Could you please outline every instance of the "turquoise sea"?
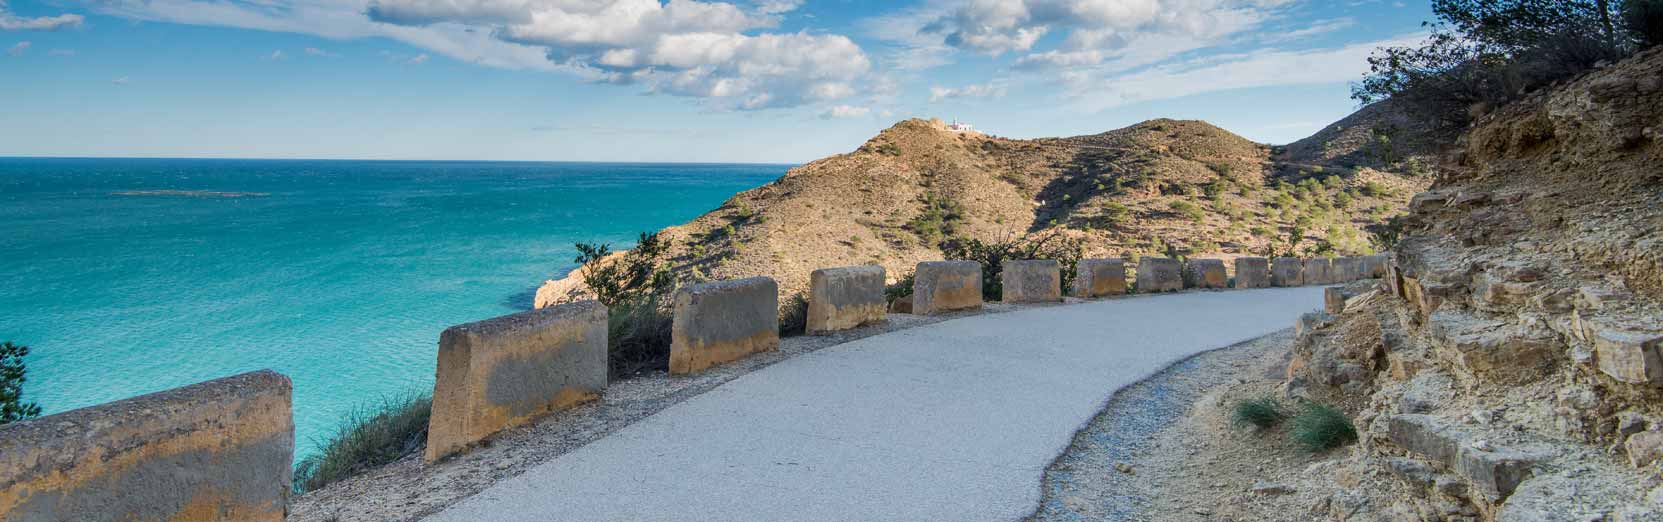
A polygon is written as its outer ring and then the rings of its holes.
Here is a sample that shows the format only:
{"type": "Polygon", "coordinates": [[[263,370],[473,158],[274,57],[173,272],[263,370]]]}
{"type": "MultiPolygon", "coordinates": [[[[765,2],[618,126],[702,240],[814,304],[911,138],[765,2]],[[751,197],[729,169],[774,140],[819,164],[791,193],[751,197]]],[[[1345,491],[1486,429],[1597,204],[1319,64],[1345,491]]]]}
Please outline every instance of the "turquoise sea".
{"type": "Polygon", "coordinates": [[[731,195],[778,178],[789,166],[771,165],[125,159],[0,159],[0,339],[32,346],[25,396],[54,413],[257,369],[272,368],[293,379],[298,454],[307,454],[355,406],[390,395],[431,390],[438,334],[449,326],[529,309],[536,285],[573,268],[574,241],[600,241],[628,247],[637,232],[678,224],[718,206],[731,195]]]}

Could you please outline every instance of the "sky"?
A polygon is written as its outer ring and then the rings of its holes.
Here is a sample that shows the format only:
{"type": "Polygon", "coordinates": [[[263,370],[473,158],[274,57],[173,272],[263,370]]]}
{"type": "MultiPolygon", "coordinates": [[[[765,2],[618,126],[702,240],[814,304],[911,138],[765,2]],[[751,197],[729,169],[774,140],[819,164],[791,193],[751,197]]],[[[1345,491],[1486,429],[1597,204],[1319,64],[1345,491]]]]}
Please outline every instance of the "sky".
{"type": "Polygon", "coordinates": [[[0,156],[312,158],[797,163],[852,150],[894,122],[911,117],[964,121],[989,134],[1019,138],[1095,134],[1158,117],[1205,120],[1257,141],[1281,145],[1305,137],[1356,110],[1348,85],[1361,77],[1373,48],[1418,42],[1431,11],[1426,2],[1366,0],[0,0],[0,156]]]}

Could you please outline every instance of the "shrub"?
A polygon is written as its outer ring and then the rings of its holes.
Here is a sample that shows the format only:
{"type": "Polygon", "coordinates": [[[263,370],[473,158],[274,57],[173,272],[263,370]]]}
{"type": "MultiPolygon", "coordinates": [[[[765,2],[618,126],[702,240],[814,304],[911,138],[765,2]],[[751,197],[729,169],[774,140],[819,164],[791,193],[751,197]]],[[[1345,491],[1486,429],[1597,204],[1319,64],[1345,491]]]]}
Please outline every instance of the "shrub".
{"type": "MultiPolygon", "coordinates": [[[[641,233],[636,247],[612,262],[603,261],[612,254],[608,245],[580,243],[575,246],[580,251],[575,261],[580,264],[579,274],[583,282],[609,310],[609,367],[613,377],[622,378],[647,370],[667,368],[672,317],[668,309],[669,297],[676,287],[676,279],[661,261],[669,246],[655,234],[641,233]]],[[[702,249],[695,246],[696,258],[702,249]]]]}
{"type": "Polygon", "coordinates": [[[983,298],[991,302],[1002,299],[1002,262],[1008,260],[1052,259],[1060,263],[1061,288],[1070,288],[1079,261],[1084,255],[1083,242],[1051,232],[1043,236],[1024,238],[1007,238],[985,243],[976,239],[955,240],[943,249],[946,258],[950,260],[969,260],[979,262],[983,278],[983,298]]]}
{"type": "Polygon", "coordinates": [[[808,306],[808,302],[802,293],[797,293],[781,305],[781,315],[779,325],[779,332],[781,336],[789,336],[800,335],[805,332],[808,306]]]}
{"type": "Polygon", "coordinates": [[[1116,202],[1110,202],[1105,204],[1102,208],[1101,217],[1110,225],[1118,225],[1126,222],[1130,216],[1131,210],[1123,204],[1116,202]]]}
{"type": "Polygon", "coordinates": [[[1633,22],[1620,28],[1611,21],[1626,13],[1642,13],[1642,7],[1616,12],[1611,0],[1433,0],[1432,9],[1439,22],[1430,24],[1430,36],[1418,47],[1379,48],[1368,60],[1371,70],[1353,89],[1353,97],[1365,104],[1389,98],[1408,114],[1446,133],[1460,132],[1472,118],[1474,105],[1502,106],[1532,91],[1592,69],[1598,62],[1619,59],[1636,50],[1633,22]]]}
{"type": "Polygon", "coordinates": [[[943,242],[957,234],[959,224],[962,220],[963,212],[962,206],[955,201],[943,196],[928,196],[925,200],[925,210],[907,224],[906,228],[912,231],[928,246],[939,247],[943,242]]]}
{"type": "Polygon", "coordinates": [[[1203,220],[1205,216],[1205,212],[1198,206],[1188,201],[1180,200],[1175,200],[1170,203],[1170,208],[1174,211],[1179,213],[1191,220],[1199,222],[1203,220]]]}
{"type": "Polygon", "coordinates": [[[1624,25],[1632,33],[1646,46],[1663,44],[1663,0],[1626,0],[1622,7],[1624,25]]]}
{"type": "Polygon", "coordinates": [[[1389,251],[1394,249],[1401,238],[1404,225],[1403,216],[1394,216],[1380,223],[1370,225],[1365,228],[1370,234],[1370,242],[1376,251],[1389,251]]]}
{"type": "Polygon", "coordinates": [[[317,453],[308,456],[297,463],[292,478],[292,489],[297,492],[311,491],[369,469],[395,461],[422,448],[425,442],[432,404],[431,396],[423,394],[382,399],[380,405],[356,407],[317,453]]]}
{"type": "Polygon", "coordinates": [[[1336,408],[1316,403],[1306,403],[1298,414],[1293,420],[1291,433],[1294,440],[1309,451],[1314,453],[1338,447],[1357,440],[1357,434],[1348,416],[1336,408]]]}
{"type": "Polygon", "coordinates": [[[909,273],[899,279],[892,285],[886,286],[885,293],[886,303],[892,303],[898,299],[911,297],[913,294],[913,286],[915,277],[915,273],[909,273]]]}
{"type": "Polygon", "coordinates": [[[1232,421],[1237,426],[1252,426],[1260,430],[1268,429],[1275,426],[1285,420],[1289,415],[1287,410],[1279,400],[1272,396],[1266,395],[1260,397],[1239,401],[1233,406],[1232,421]]]}
{"type": "Polygon", "coordinates": [[[42,410],[37,404],[23,401],[23,391],[22,387],[26,380],[27,369],[22,359],[31,351],[29,347],[7,341],[0,344],[0,425],[37,417],[42,410]]]}

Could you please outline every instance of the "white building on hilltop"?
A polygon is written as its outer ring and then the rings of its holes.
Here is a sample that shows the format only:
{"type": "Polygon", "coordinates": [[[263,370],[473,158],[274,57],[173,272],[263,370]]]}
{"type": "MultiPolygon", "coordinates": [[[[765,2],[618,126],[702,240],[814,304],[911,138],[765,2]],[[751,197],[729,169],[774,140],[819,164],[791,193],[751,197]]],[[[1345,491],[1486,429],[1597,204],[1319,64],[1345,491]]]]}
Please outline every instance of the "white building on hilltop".
{"type": "Polygon", "coordinates": [[[948,129],[957,132],[972,132],[973,128],[971,124],[958,122],[955,118],[954,122],[948,125],[948,129]]]}

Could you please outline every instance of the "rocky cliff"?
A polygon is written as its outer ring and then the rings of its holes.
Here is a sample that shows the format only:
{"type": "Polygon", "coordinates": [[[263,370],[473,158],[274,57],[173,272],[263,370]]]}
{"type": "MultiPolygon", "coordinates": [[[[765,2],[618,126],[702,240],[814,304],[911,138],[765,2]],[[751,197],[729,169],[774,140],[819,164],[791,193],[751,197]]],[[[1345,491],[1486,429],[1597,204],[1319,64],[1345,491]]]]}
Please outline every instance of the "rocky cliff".
{"type": "MultiPolygon", "coordinates": [[[[1082,239],[1090,255],[1165,254],[1171,249],[1204,258],[1282,252],[1296,235],[1301,249],[1320,248],[1338,253],[1362,253],[1374,250],[1365,229],[1401,212],[1410,197],[1431,182],[1410,172],[1425,162],[1424,147],[1407,141],[1386,152],[1377,136],[1391,133],[1390,111],[1373,107],[1289,148],[1261,145],[1201,121],[1154,120],[1097,135],[1024,140],[953,131],[938,120],[905,119],[853,150],[794,168],[773,183],[739,194],[698,219],[660,232],[670,242],[669,266],[684,282],[766,275],[779,281],[783,298],[803,292],[812,269],[863,264],[884,265],[892,279],[910,272],[918,261],[942,259],[941,243],[957,237],[997,240],[1052,233],[1082,239]]],[[[581,285],[569,279],[549,282],[539,294],[540,303],[582,294],[581,285]]]]}
{"type": "Polygon", "coordinates": [[[1354,414],[1363,439],[1343,465],[1330,469],[1338,484],[1364,477],[1381,482],[1324,497],[1311,511],[1326,518],[1364,520],[1663,520],[1663,295],[1663,63],[1663,50],[1656,49],[1512,104],[1477,121],[1438,166],[1432,188],[1414,197],[1390,275],[1378,288],[1354,288],[1342,314],[1308,316],[1288,375],[1287,392],[1343,404],[1354,414]]]}

